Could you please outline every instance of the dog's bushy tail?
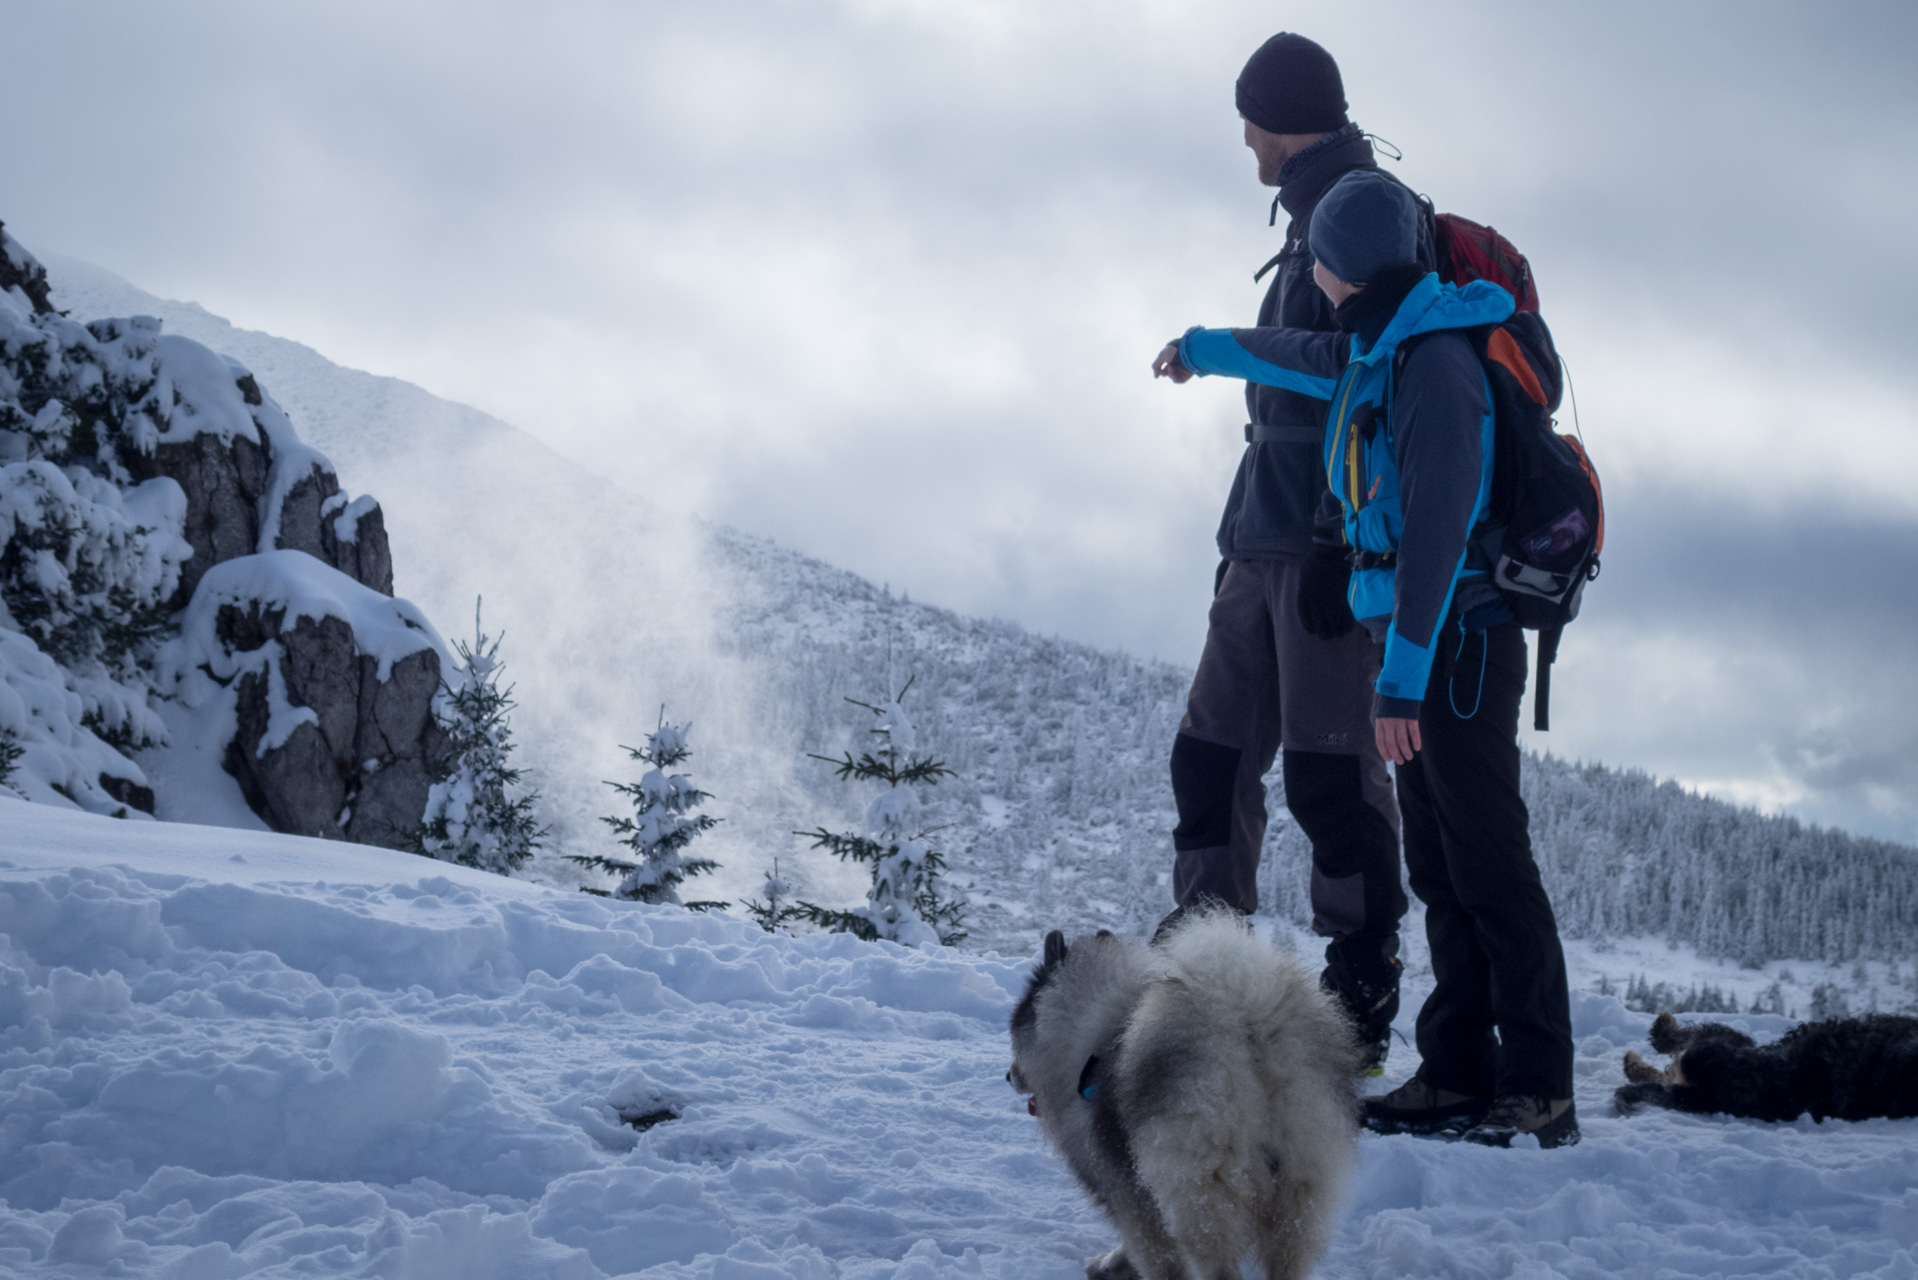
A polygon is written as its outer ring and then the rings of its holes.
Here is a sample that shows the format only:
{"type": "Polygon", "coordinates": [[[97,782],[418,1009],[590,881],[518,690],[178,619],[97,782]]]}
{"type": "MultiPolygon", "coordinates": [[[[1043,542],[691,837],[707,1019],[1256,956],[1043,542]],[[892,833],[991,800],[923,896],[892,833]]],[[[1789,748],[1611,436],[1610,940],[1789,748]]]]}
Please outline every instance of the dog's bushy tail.
{"type": "Polygon", "coordinates": [[[1138,1155],[1152,1182],[1171,1181],[1177,1169],[1217,1168],[1220,1194],[1208,1200],[1175,1193],[1166,1209],[1174,1219],[1240,1221],[1248,1239],[1275,1232],[1312,1259],[1321,1251],[1332,1214],[1356,1163],[1358,1046],[1349,1022],[1304,963],[1254,936],[1235,915],[1205,914],[1183,922],[1157,945],[1164,978],[1147,1000],[1167,1003],[1166,1025],[1186,1051],[1194,1086],[1212,1095],[1165,1135],[1143,1133],[1138,1155]]]}

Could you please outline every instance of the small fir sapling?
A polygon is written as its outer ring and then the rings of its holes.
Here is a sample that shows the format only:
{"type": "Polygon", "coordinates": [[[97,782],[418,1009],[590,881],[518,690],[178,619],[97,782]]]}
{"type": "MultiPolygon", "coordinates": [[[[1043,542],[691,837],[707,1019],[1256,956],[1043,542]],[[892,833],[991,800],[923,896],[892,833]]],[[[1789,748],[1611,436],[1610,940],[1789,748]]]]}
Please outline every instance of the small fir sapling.
{"type": "Polygon", "coordinates": [[[771,871],[765,875],[762,887],[763,899],[749,899],[743,905],[749,916],[769,933],[779,931],[786,922],[807,916],[804,909],[791,903],[792,886],[780,876],[778,862],[775,857],[771,871]]]}
{"type": "Polygon", "coordinates": [[[19,760],[24,754],[24,750],[14,738],[10,731],[0,729],[0,790],[12,791],[11,780],[19,760]]]}
{"type": "Polygon", "coordinates": [[[535,789],[520,789],[521,771],[508,762],[514,749],[508,714],[513,707],[512,686],[499,687],[504,664],[497,654],[503,636],[487,637],[481,624],[480,605],[476,600],[474,643],[454,642],[460,662],[456,683],[443,680],[439,712],[450,746],[451,771],[431,787],[421,827],[413,840],[414,852],[506,875],[521,866],[541,846],[547,830],[532,817],[540,796],[535,789]]]}
{"type": "Polygon", "coordinates": [[[872,732],[886,739],[881,752],[845,753],[842,758],[812,756],[833,765],[840,780],[879,781],[887,784],[867,809],[864,834],[833,832],[823,828],[795,833],[811,839],[813,847],[871,867],[872,883],[865,906],[849,910],[830,909],[810,902],[800,902],[796,914],[830,931],[850,932],[867,941],[888,940],[915,947],[933,943],[953,945],[964,939],[964,899],[951,896],[941,875],[947,866],[943,855],[924,841],[930,829],[914,829],[919,803],[914,787],[933,785],[953,772],[931,756],[916,756],[916,730],[900,704],[911,683],[883,706],[848,698],[848,702],[872,712],[878,721],[872,732]]]}
{"type": "Polygon", "coordinates": [[[713,871],[719,865],[711,859],[685,856],[684,849],[694,838],[718,824],[718,819],[694,812],[710,795],[696,788],[687,775],[667,772],[690,757],[687,739],[691,726],[665,723],[663,706],[657,730],[647,736],[645,748],[622,747],[634,761],[650,766],[637,784],[606,783],[635,804],[633,816],[601,817],[635,856],[630,860],[597,855],[567,855],[571,861],[623,876],[612,892],[588,888],[583,891],[624,900],[681,905],[694,910],[722,909],[728,902],[708,900],[681,901],[678,886],[689,877],[713,871]]]}

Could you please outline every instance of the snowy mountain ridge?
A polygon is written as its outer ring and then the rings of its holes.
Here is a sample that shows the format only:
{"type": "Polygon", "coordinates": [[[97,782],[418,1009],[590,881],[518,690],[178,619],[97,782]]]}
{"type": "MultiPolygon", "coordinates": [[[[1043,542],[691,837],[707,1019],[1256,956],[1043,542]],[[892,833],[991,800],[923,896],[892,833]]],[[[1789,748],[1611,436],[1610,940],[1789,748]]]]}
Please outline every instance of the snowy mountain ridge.
{"type": "MultiPolygon", "coordinates": [[[[847,869],[808,853],[793,832],[857,816],[865,802],[806,756],[858,745],[871,720],[843,699],[882,697],[912,678],[908,703],[924,744],[956,770],[931,793],[935,837],[972,897],[972,945],[1019,952],[1045,927],[1143,929],[1167,907],[1168,834],[1174,820],[1163,762],[1185,695],[1185,671],[906,601],[849,574],[748,535],[662,514],[502,423],[400,382],[340,368],[300,345],[235,328],[197,307],[158,300],[84,263],[56,262],[56,303],[81,315],[145,313],[256,370],[304,433],[355,479],[385,495],[399,585],[433,617],[460,617],[483,594],[489,621],[503,627],[524,756],[545,789],[556,853],[606,850],[596,816],[614,808],[599,780],[624,777],[619,743],[639,740],[662,706],[694,723],[692,770],[724,821],[700,846],[723,865],[700,895],[739,900],[754,894],[773,857],[807,897],[854,902],[864,887],[847,869]]],[[[1791,958],[1833,962],[1902,958],[1918,930],[1918,851],[1739,810],[1636,774],[1533,758],[1526,773],[1538,853],[1569,936],[1657,936],[1749,963],[1791,958]]],[[[1276,814],[1261,880],[1273,916],[1304,920],[1304,843],[1273,796],[1276,814]]],[[[534,873],[557,884],[576,882],[566,863],[541,858],[534,873]]]]}

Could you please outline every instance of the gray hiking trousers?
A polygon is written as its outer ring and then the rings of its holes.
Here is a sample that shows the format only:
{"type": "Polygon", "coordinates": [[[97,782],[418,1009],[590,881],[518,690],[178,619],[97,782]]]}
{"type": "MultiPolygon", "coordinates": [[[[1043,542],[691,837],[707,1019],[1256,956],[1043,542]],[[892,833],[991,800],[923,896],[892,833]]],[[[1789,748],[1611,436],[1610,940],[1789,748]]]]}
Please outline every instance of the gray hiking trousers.
{"type": "Polygon", "coordinates": [[[1399,815],[1390,775],[1376,748],[1370,715],[1381,650],[1361,626],[1332,641],[1306,633],[1296,614],[1302,559],[1230,561],[1211,606],[1208,636],[1172,753],[1172,782],[1180,820],[1174,834],[1173,898],[1181,907],[1211,898],[1249,913],[1258,907],[1256,875],[1267,819],[1263,779],[1283,746],[1286,804],[1313,845],[1311,897],[1315,931],[1336,941],[1393,939],[1406,908],[1398,848],[1399,815]]]}

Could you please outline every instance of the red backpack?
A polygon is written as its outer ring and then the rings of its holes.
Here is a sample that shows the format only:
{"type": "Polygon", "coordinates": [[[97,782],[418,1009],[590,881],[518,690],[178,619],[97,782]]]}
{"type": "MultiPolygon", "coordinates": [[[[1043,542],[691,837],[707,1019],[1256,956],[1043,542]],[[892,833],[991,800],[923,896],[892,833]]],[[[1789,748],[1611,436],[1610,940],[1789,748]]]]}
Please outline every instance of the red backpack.
{"type": "Polygon", "coordinates": [[[1503,288],[1515,298],[1517,312],[1538,312],[1540,308],[1535,282],[1527,259],[1512,243],[1494,229],[1454,214],[1434,214],[1434,242],[1438,261],[1437,270],[1441,280],[1461,285],[1480,278],[1503,288]]]}

